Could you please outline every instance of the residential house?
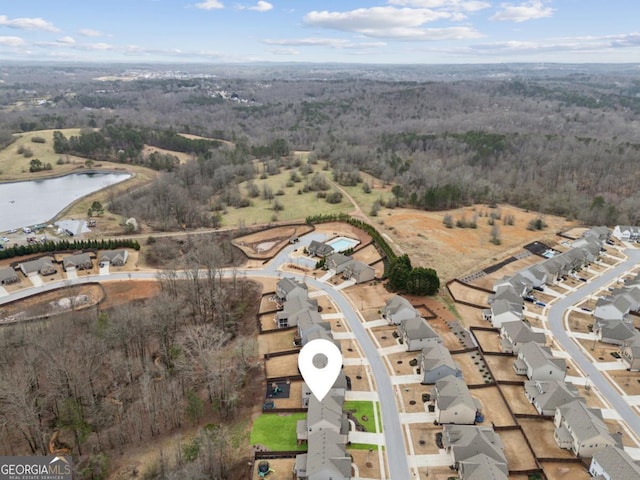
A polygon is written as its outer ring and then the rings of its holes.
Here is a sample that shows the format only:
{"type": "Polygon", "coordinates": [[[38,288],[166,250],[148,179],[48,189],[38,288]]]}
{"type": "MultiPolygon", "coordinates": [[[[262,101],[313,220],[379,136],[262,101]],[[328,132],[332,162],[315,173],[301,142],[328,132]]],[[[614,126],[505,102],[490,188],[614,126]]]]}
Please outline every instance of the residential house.
{"type": "Polygon", "coordinates": [[[89,253],[80,253],[67,256],[63,258],[63,267],[65,271],[71,268],[78,270],[90,270],[93,266],[93,262],[89,253]]]}
{"type": "Polygon", "coordinates": [[[375,277],[375,269],[367,264],[361,261],[357,260],[353,260],[348,263],[344,269],[343,274],[343,279],[351,279],[355,280],[356,284],[360,284],[369,281],[373,280],[375,277]]]}
{"type": "Polygon", "coordinates": [[[303,442],[307,442],[312,432],[329,429],[339,434],[339,439],[341,443],[346,443],[349,430],[349,422],[346,415],[343,411],[343,407],[345,395],[345,391],[341,389],[330,390],[328,394],[320,401],[313,395],[308,398],[308,409],[306,418],[297,422],[297,438],[299,446],[303,442]]]}
{"type": "Polygon", "coordinates": [[[11,284],[19,282],[19,278],[16,271],[11,267],[6,267],[4,268],[0,268],[0,285],[2,286],[11,284]]]}
{"type": "Polygon", "coordinates": [[[398,327],[398,331],[399,337],[406,346],[408,351],[418,351],[433,343],[441,343],[442,339],[422,317],[416,317],[402,321],[398,327]]]}
{"type": "Polygon", "coordinates": [[[475,423],[478,410],[478,404],[472,396],[467,386],[463,380],[452,375],[436,381],[433,389],[430,395],[430,399],[433,403],[436,421],[441,424],[473,425],[475,423]]]}
{"type": "Polygon", "coordinates": [[[521,298],[519,303],[513,303],[503,299],[495,299],[491,305],[489,319],[486,314],[485,316],[488,320],[490,320],[493,327],[500,328],[504,322],[522,321],[523,317],[523,303],[521,298]]]}
{"type": "Polygon", "coordinates": [[[615,447],[606,447],[596,451],[593,455],[589,470],[590,475],[599,480],[635,480],[640,479],[640,465],[633,460],[630,455],[621,448],[615,447]]]}
{"type": "Polygon", "coordinates": [[[286,328],[298,325],[300,316],[305,314],[308,311],[318,311],[318,305],[317,300],[306,298],[302,296],[294,296],[294,297],[286,301],[282,305],[282,309],[275,313],[275,321],[278,328],[286,328]]]}
{"type": "Polygon", "coordinates": [[[605,321],[616,320],[620,320],[627,316],[631,309],[632,305],[632,301],[627,297],[623,295],[610,295],[612,296],[602,297],[597,300],[594,312],[594,317],[598,320],[605,321]]]}
{"type": "Polygon", "coordinates": [[[309,435],[307,453],[297,455],[294,470],[296,480],[350,480],[352,468],[352,457],[346,453],[346,445],[341,442],[341,436],[334,431],[325,429],[314,432],[309,435]]]}
{"type": "Polygon", "coordinates": [[[21,263],[19,267],[25,276],[44,275],[48,275],[55,274],[57,271],[54,265],[54,260],[51,256],[46,256],[34,260],[28,261],[21,263]]]}
{"type": "Polygon", "coordinates": [[[424,348],[418,358],[418,363],[422,377],[422,385],[431,384],[435,384],[437,381],[450,375],[458,378],[462,378],[462,371],[458,364],[453,359],[448,349],[441,343],[433,343],[424,348]]]}
{"type": "Polygon", "coordinates": [[[640,240],[640,227],[636,226],[630,226],[618,225],[614,227],[612,235],[616,238],[622,241],[636,241],[640,240]]]}
{"type": "Polygon", "coordinates": [[[308,289],[306,284],[291,277],[285,277],[278,281],[276,288],[276,296],[279,301],[282,302],[289,300],[297,296],[304,298],[308,298],[308,289]]]}
{"type": "Polygon", "coordinates": [[[336,274],[341,274],[344,270],[347,265],[352,261],[352,257],[335,252],[326,257],[325,262],[325,266],[327,269],[335,271],[336,274]]]}
{"type": "Polygon", "coordinates": [[[390,324],[398,325],[404,320],[406,320],[419,317],[419,314],[407,299],[398,295],[395,295],[389,299],[388,299],[385,305],[382,309],[382,317],[388,320],[390,324]]]}
{"type": "Polygon", "coordinates": [[[314,240],[312,240],[307,248],[308,255],[324,258],[334,253],[333,247],[324,243],[314,240]]]}
{"type": "Polygon", "coordinates": [[[504,471],[504,465],[485,454],[481,453],[464,460],[458,462],[458,477],[462,480],[508,480],[508,476],[504,471]]]}
{"type": "MultiPolygon", "coordinates": [[[[320,314],[316,311],[305,310],[307,311],[301,311],[297,318],[298,335],[300,344],[302,346],[306,345],[309,341],[320,338],[334,341],[331,332],[331,326],[329,322],[322,321],[320,314]]],[[[336,343],[339,347],[339,343],[333,342],[336,343]]]]}
{"type": "Polygon", "coordinates": [[[566,373],[566,360],[553,357],[549,348],[540,345],[534,342],[529,342],[521,346],[518,356],[514,364],[514,369],[517,375],[526,375],[529,380],[564,380],[566,373]]]}
{"type": "Polygon", "coordinates": [[[541,265],[537,264],[530,267],[523,269],[519,273],[530,282],[532,288],[536,287],[537,288],[543,287],[547,282],[548,272],[541,265]]]}
{"type": "Polygon", "coordinates": [[[575,386],[564,381],[556,380],[531,380],[525,382],[524,387],[526,398],[536,409],[540,415],[547,416],[554,416],[557,408],[575,400],[585,401],[579,394],[575,386]]]}
{"type": "Polygon", "coordinates": [[[500,333],[501,341],[501,348],[504,353],[518,354],[522,345],[529,342],[534,342],[543,345],[546,343],[546,338],[544,332],[534,332],[529,323],[524,321],[510,321],[502,324],[500,333]]]}
{"type": "Polygon", "coordinates": [[[627,340],[621,349],[620,354],[623,361],[627,366],[630,371],[640,371],[640,333],[636,333],[631,339],[627,340]]]}
{"type": "Polygon", "coordinates": [[[636,335],[637,331],[634,327],[632,323],[623,319],[605,321],[603,320],[596,319],[593,326],[593,332],[601,342],[616,345],[622,345],[636,335]]]}
{"type": "MultiPolygon", "coordinates": [[[[331,389],[331,393],[335,390],[345,392],[350,390],[350,382],[344,372],[344,370],[340,370],[339,374],[331,389]]],[[[303,382],[301,396],[302,404],[303,408],[309,408],[309,400],[312,394],[311,390],[305,382],[303,382]]]]}
{"type": "Polygon", "coordinates": [[[557,408],[554,419],[555,430],[554,437],[559,447],[564,449],[571,450],[577,457],[592,457],[596,451],[605,447],[618,445],[616,441],[609,432],[601,416],[600,410],[588,408],[583,401],[575,400],[557,408]]]}
{"type": "Polygon", "coordinates": [[[492,427],[457,425],[444,425],[443,430],[443,445],[445,449],[452,457],[453,465],[458,471],[460,478],[464,480],[482,480],[489,479],[504,480],[508,478],[508,467],[503,444],[498,434],[496,434],[492,427]]]}
{"type": "Polygon", "coordinates": [[[117,250],[106,250],[101,252],[99,258],[100,263],[108,263],[112,266],[124,266],[127,262],[129,254],[127,249],[119,249],[117,250]]]}

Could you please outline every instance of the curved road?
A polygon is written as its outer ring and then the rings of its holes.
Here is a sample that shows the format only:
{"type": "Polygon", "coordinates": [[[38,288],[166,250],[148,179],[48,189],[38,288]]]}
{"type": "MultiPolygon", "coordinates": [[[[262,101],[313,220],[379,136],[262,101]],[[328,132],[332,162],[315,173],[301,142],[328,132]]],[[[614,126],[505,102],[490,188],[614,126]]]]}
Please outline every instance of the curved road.
{"type": "MultiPolygon", "coordinates": [[[[261,269],[237,269],[235,273],[249,277],[273,277],[292,276],[304,280],[309,285],[326,293],[340,309],[361,347],[370,365],[377,388],[381,412],[388,468],[393,478],[404,479],[411,478],[403,433],[393,387],[385,366],[372,340],[359,319],[358,314],[345,295],[331,286],[320,282],[314,278],[298,273],[278,271],[278,267],[287,261],[289,255],[300,245],[289,245],[261,269]]],[[[108,275],[93,275],[47,283],[39,287],[26,288],[12,293],[0,299],[0,304],[24,298],[39,293],[70,285],[113,280],[148,280],[157,279],[157,272],[142,272],[112,273],[108,275]]],[[[231,270],[226,270],[225,276],[233,275],[231,270]]],[[[306,237],[313,238],[315,233],[310,233],[306,237]]],[[[202,271],[203,279],[206,272],[202,271]]]]}
{"type": "Polygon", "coordinates": [[[584,298],[601,289],[635,266],[640,262],[640,250],[632,249],[627,249],[623,252],[627,255],[628,259],[610,270],[591,280],[576,291],[553,303],[548,312],[549,327],[555,339],[578,365],[584,374],[588,375],[590,382],[595,385],[623,420],[636,435],[640,435],[640,417],[628,404],[621,395],[593,364],[574,340],[570,337],[565,329],[564,322],[565,312],[572,306],[578,303],[584,298]]]}

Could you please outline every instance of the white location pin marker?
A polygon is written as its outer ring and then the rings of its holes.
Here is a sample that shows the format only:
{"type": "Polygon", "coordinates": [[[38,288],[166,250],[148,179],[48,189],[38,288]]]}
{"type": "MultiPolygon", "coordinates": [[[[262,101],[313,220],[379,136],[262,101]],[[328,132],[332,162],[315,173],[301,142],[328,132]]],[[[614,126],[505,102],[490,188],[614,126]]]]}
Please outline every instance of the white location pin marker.
{"type": "Polygon", "coordinates": [[[316,339],[309,342],[299,351],[298,364],[299,369],[304,379],[314,396],[320,401],[325,397],[339,376],[343,362],[341,353],[339,349],[335,344],[328,340],[322,339],[316,339]],[[316,363],[325,366],[320,368],[313,364],[316,358],[316,363]]]}

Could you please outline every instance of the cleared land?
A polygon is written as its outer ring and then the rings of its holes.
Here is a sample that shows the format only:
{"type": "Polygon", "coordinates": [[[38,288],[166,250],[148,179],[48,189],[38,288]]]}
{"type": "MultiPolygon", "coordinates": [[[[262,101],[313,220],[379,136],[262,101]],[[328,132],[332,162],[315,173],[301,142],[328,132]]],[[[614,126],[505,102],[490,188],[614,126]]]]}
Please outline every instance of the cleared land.
{"type": "Polygon", "coordinates": [[[533,453],[527,445],[522,431],[517,428],[512,430],[501,430],[498,432],[503,443],[509,469],[518,471],[536,469],[535,457],[533,453]]]}
{"type": "Polygon", "coordinates": [[[539,458],[565,458],[570,459],[576,457],[568,450],[559,448],[554,438],[554,433],[555,427],[552,420],[536,419],[519,419],[519,423],[531,444],[535,454],[539,458]]]}
{"type": "Polygon", "coordinates": [[[498,221],[501,234],[502,244],[497,246],[490,243],[491,227],[484,216],[477,219],[477,229],[447,228],[442,223],[445,215],[451,215],[455,221],[464,217],[470,221],[475,214],[494,212],[483,204],[444,212],[427,212],[400,208],[381,211],[379,217],[383,223],[378,228],[384,233],[390,235],[403,251],[409,255],[414,265],[429,266],[436,269],[442,279],[450,279],[480,270],[507,256],[522,250],[522,246],[535,240],[555,243],[555,232],[566,230],[574,225],[561,217],[545,216],[544,219],[548,226],[544,231],[531,231],[526,228],[530,220],[536,219],[538,214],[509,206],[499,206],[502,216],[510,214],[514,216],[515,222],[514,226],[503,225],[498,221]]]}
{"type": "Polygon", "coordinates": [[[479,400],[482,406],[482,412],[485,417],[485,424],[492,424],[498,426],[511,426],[516,424],[509,411],[507,405],[500,394],[498,388],[494,386],[483,388],[476,388],[469,390],[475,399],[479,400]]]}

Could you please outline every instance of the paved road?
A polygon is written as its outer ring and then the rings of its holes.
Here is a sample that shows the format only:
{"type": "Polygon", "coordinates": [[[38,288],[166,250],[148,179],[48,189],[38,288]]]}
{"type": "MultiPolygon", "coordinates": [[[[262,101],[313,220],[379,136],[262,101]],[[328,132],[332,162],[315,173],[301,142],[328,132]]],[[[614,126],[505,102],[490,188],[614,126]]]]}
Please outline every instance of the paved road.
{"type": "Polygon", "coordinates": [[[627,260],[610,270],[595,278],[576,291],[553,303],[548,312],[549,327],[556,340],[589,378],[591,384],[595,385],[603,395],[636,435],[640,435],[640,417],[627,403],[619,393],[594,365],[577,344],[568,335],[564,325],[564,315],[567,309],[589,295],[604,287],[640,262],[640,250],[628,249],[623,252],[628,256],[627,260]]]}
{"type": "MultiPolygon", "coordinates": [[[[343,293],[334,289],[331,285],[320,282],[314,278],[298,273],[286,272],[286,274],[278,270],[295,248],[301,248],[299,244],[286,246],[271,262],[261,269],[237,269],[237,275],[251,277],[272,277],[293,276],[305,280],[308,285],[326,292],[343,313],[345,318],[359,343],[369,363],[377,388],[380,404],[388,465],[393,479],[411,479],[402,428],[392,384],[385,366],[371,338],[367,333],[354,307],[343,293]]],[[[0,299],[1,304],[65,286],[101,281],[122,280],[148,280],[157,278],[157,272],[127,272],[125,273],[111,273],[107,276],[94,275],[84,276],[74,280],[65,280],[47,283],[39,287],[34,287],[20,290],[0,299]]],[[[312,239],[324,240],[324,234],[311,233],[305,236],[305,242],[312,239]]],[[[224,274],[230,276],[234,272],[228,271],[224,274]]]]}

